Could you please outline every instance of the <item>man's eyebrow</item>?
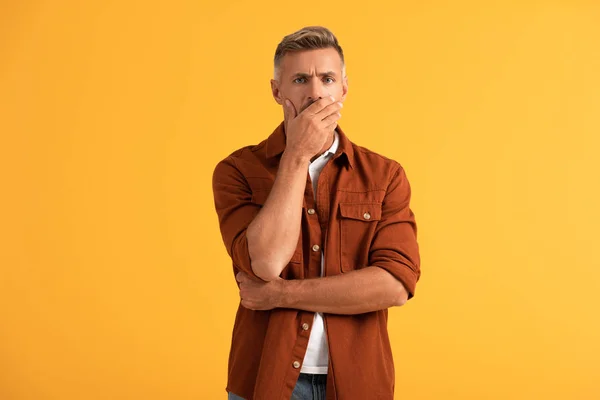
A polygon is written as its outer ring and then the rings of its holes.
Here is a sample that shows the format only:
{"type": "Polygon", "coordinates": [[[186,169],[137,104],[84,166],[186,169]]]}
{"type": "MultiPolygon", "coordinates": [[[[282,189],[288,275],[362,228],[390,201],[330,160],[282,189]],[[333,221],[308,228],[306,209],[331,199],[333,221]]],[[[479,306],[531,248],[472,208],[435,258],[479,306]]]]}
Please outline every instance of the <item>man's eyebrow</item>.
{"type": "MultiPolygon", "coordinates": [[[[311,76],[311,74],[299,72],[295,74],[291,77],[296,78],[300,77],[303,78],[310,78],[311,76]]],[[[333,71],[327,71],[319,74],[318,75],[322,77],[325,76],[336,76],[336,73],[333,71]]]]}

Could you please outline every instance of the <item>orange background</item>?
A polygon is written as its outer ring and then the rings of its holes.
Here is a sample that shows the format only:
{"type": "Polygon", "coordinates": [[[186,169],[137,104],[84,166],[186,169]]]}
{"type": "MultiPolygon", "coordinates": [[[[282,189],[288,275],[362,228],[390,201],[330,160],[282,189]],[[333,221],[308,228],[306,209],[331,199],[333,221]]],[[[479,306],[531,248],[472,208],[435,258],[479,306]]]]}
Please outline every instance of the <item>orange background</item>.
{"type": "Polygon", "coordinates": [[[418,220],[423,274],[415,298],[403,307],[390,310],[389,328],[396,365],[396,398],[408,399],[600,399],[600,257],[597,246],[600,223],[600,4],[596,1],[422,1],[292,3],[276,1],[199,2],[198,1],[5,1],[0,4],[0,174],[2,189],[0,215],[0,396],[1,400],[224,399],[230,336],[239,299],[228,256],[221,241],[211,191],[211,175],[217,162],[237,148],[262,141],[282,119],[281,109],[272,100],[269,87],[274,49],[283,36],[306,25],[324,24],[338,36],[346,54],[350,86],[341,124],[353,141],[397,160],[405,167],[413,189],[413,209],[418,220]]]}

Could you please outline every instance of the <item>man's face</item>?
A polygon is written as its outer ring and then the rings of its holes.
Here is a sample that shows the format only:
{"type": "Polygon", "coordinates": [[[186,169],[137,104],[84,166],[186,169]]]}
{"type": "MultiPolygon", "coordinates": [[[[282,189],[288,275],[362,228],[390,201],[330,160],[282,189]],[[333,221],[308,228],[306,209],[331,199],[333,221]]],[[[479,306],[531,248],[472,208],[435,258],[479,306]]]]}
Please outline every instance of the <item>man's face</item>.
{"type": "Polygon", "coordinates": [[[337,101],[344,102],[348,90],[347,79],[343,74],[341,58],[335,49],[327,48],[287,53],[281,60],[279,70],[279,78],[271,81],[273,95],[278,104],[283,105],[286,99],[290,99],[298,114],[315,101],[321,98],[331,95],[337,101]]]}

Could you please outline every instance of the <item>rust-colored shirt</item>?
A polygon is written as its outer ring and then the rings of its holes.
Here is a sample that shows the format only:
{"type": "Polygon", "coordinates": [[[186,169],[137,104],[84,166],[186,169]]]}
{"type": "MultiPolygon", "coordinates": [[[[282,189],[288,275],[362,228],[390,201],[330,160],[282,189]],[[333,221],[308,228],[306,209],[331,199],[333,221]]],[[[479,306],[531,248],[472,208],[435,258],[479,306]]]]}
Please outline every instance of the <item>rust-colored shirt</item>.
{"type": "MultiPolygon", "coordinates": [[[[296,251],[280,276],[285,279],[319,278],[321,265],[321,252],[312,250],[317,243],[324,252],[324,276],[335,276],[368,266],[377,266],[387,271],[402,282],[412,298],[420,275],[420,259],[417,241],[415,217],[410,208],[410,186],[403,168],[399,163],[351,142],[338,125],[339,148],[324,167],[319,178],[315,200],[308,171],[302,214],[301,231],[296,251]]],[[[228,366],[228,380],[226,389],[248,400],[290,399],[298,377],[307,346],[314,313],[297,309],[249,310],[240,305],[236,314],[228,366]]],[[[387,309],[354,315],[324,314],[329,356],[326,393],[327,400],[377,399],[393,400],[395,374],[387,327],[387,309]]],[[[245,232],[247,227],[258,213],[270,193],[285,145],[283,121],[267,139],[257,145],[241,148],[217,164],[213,176],[213,192],[223,240],[227,250],[232,259],[234,276],[240,270],[260,280],[252,271],[245,232]]]]}

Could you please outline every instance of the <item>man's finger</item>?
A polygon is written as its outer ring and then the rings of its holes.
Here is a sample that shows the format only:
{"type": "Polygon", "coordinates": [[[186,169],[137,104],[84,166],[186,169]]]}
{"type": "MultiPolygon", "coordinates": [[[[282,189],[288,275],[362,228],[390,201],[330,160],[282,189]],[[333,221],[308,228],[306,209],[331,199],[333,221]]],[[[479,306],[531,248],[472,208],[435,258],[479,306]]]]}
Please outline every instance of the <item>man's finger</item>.
{"type": "Polygon", "coordinates": [[[339,112],[335,112],[331,114],[323,119],[322,122],[325,126],[327,126],[333,123],[338,121],[341,117],[341,113],[339,112]]]}
{"type": "Polygon", "coordinates": [[[335,122],[334,123],[327,126],[326,125],[326,130],[331,131],[333,132],[337,127],[337,121],[335,122]]]}
{"type": "Polygon", "coordinates": [[[243,279],[243,274],[245,274],[241,271],[236,274],[236,281],[241,283],[243,279]]]}
{"type": "Polygon", "coordinates": [[[343,104],[340,102],[334,101],[333,103],[329,104],[319,111],[317,114],[321,119],[322,120],[329,116],[341,112],[339,111],[343,108],[343,104]]]}
{"type": "Polygon", "coordinates": [[[326,96],[314,102],[307,107],[303,112],[305,112],[309,113],[313,115],[318,113],[325,108],[330,105],[336,102],[333,96],[326,96]]]}
{"type": "Polygon", "coordinates": [[[293,104],[289,99],[285,99],[284,104],[284,117],[286,121],[293,119],[297,116],[297,113],[295,108],[293,104]]]}

